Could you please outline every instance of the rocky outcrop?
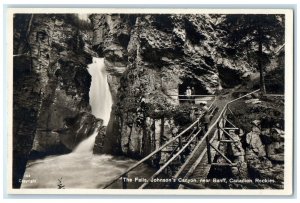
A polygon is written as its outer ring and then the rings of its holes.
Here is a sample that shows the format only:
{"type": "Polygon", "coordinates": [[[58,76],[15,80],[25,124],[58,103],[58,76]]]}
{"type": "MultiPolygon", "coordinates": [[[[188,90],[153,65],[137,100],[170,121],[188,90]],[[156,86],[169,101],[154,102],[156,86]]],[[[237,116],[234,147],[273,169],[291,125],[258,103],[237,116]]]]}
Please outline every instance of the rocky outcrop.
{"type": "Polygon", "coordinates": [[[101,126],[101,127],[98,131],[98,135],[96,136],[95,143],[93,150],[93,153],[97,154],[101,154],[103,151],[104,147],[104,143],[106,132],[106,128],[105,126],[101,126]]]}
{"type": "Polygon", "coordinates": [[[261,132],[261,136],[266,146],[266,154],[268,158],[272,161],[281,163],[284,162],[284,131],[280,129],[275,127],[276,128],[266,129],[261,132]]]}
{"type": "MultiPolygon", "coordinates": [[[[231,137],[238,142],[230,145],[229,153],[227,152],[228,157],[235,163],[237,163],[237,167],[231,167],[231,172],[234,178],[239,179],[252,179],[252,183],[246,184],[234,183],[230,185],[230,188],[249,188],[264,189],[268,188],[273,189],[282,189],[284,186],[284,127],[283,123],[284,113],[284,97],[270,97],[266,96],[257,98],[259,95],[252,95],[244,100],[240,100],[228,105],[232,113],[228,113],[227,117],[234,125],[243,130],[237,135],[231,132],[231,137]]],[[[236,91],[234,95],[240,93],[236,91]]]]}
{"type": "Polygon", "coordinates": [[[123,14],[93,14],[89,16],[93,26],[93,48],[100,55],[104,57],[108,75],[108,80],[113,97],[114,103],[111,119],[107,128],[106,144],[107,149],[103,149],[104,152],[110,152],[126,154],[135,157],[141,157],[153,150],[165,141],[163,137],[173,136],[171,130],[174,126],[174,119],[171,115],[173,110],[178,103],[177,97],[172,95],[184,94],[187,86],[193,86],[195,90],[194,94],[213,94],[224,85],[225,87],[238,84],[240,76],[247,70],[247,64],[242,66],[225,57],[217,47],[221,44],[220,37],[222,31],[217,26],[220,21],[220,16],[212,15],[174,15],[166,14],[162,15],[140,14],[131,15],[123,14]],[[236,75],[236,80],[228,82],[226,74],[236,75]]]}
{"type": "MultiPolygon", "coordinates": [[[[66,14],[34,14],[30,15],[15,15],[14,20],[14,101],[13,105],[14,121],[13,129],[14,137],[14,188],[19,186],[18,180],[22,176],[31,150],[31,158],[37,158],[48,154],[69,152],[83,139],[91,134],[95,128],[99,129],[93,153],[110,153],[126,155],[136,158],[143,157],[156,149],[190,123],[190,106],[179,105],[177,94],[184,94],[188,86],[194,87],[194,94],[213,94],[224,87],[232,87],[241,83],[244,73],[253,71],[251,67],[246,60],[236,60],[231,57],[233,50],[222,43],[221,39],[227,34],[218,26],[222,20],[222,16],[218,15],[130,14],[91,14],[90,18],[93,28],[81,22],[74,15],[66,14]],[[86,69],[86,65],[92,62],[92,56],[103,57],[108,75],[108,81],[113,99],[113,105],[109,123],[106,128],[100,127],[103,123],[90,114],[89,97],[89,89],[91,81],[91,77],[86,69]]],[[[273,157],[275,150],[282,150],[278,144],[269,147],[266,152],[270,158],[279,159],[273,157]]],[[[159,157],[154,157],[152,161],[154,166],[164,160],[159,157]]],[[[266,110],[265,106],[260,106],[252,111],[266,110]]],[[[248,137],[255,140],[257,136],[250,133],[248,137]]],[[[250,142],[255,148],[258,142],[250,142]]]]}
{"type": "Polygon", "coordinates": [[[273,188],[282,189],[284,179],[283,175],[284,167],[284,134],[283,130],[276,128],[267,128],[261,129],[261,124],[259,120],[252,121],[253,126],[251,131],[245,135],[245,148],[246,152],[245,159],[247,163],[249,177],[256,181],[256,179],[268,181],[260,183],[254,187],[261,188],[273,188]]]}
{"type": "Polygon", "coordinates": [[[266,156],[265,147],[262,142],[260,138],[260,130],[256,127],[255,126],[253,130],[246,135],[246,143],[248,147],[247,148],[246,155],[248,158],[253,156],[256,157],[262,157],[266,156]]]}
{"type": "Polygon", "coordinates": [[[230,70],[230,77],[233,73],[239,78],[247,67],[242,68],[228,59],[227,60],[219,53],[217,48],[220,43],[219,36],[223,34],[217,27],[219,21],[219,16],[207,15],[173,15],[165,14],[161,15],[139,14],[134,15],[120,14],[93,14],[89,16],[94,28],[93,39],[93,48],[100,55],[104,57],[107,71],[109,75],[108,80],[113,97],[114,103],[110,121],[107,128],[106,144],[102,152],[109,152],[125,154],[135,157],[142,157],[149,152],[160,146],[164,141],[163,137],[173,136],[171,131],[174,120],[172,112],[178,103],[177,97],[172,95],[184,94],[187,86],[193,86],[195,90],[194,94],[212,94],[224,85],[237,85],[226,82],[226,75],[230,70]]]}
{"type": "Polygon", "coordinates": [[[101,125],[101,121],[90,114],[89,97],[89,89],[91,81],[91,77],[86,68],[87,64],[91,63],[92,57],[94,53],[88,44],[90,40],[88,30],[80,30],[78,19],[73,15],[43,14],[21,15],[14,16],[14,90],[13,113],[14,117],[13,134],[13,158],[14,162],[13,171],[13,187],[20,187],[19,179],[22,178],[28,158],[38,158],[44,155],[65,153],[69,152],[82,140],[91,134],[96,126],[101,125]]]}
{"type": "Polygon", "coordinates": [[[134,20],[135,16],[125,15],[118,15],[120,14],[110,15],[93,14],[89,16],[93,27],[93,48],[98,54],[100,56],[105,58],[106,71],[109,73],[108,77],[108,81],[111,88],[110,89],[114,101],[118,90],[121,76],[124,72],[128,63],[128,55],[127,48],[130,38],[130,34],[134,20]]]}

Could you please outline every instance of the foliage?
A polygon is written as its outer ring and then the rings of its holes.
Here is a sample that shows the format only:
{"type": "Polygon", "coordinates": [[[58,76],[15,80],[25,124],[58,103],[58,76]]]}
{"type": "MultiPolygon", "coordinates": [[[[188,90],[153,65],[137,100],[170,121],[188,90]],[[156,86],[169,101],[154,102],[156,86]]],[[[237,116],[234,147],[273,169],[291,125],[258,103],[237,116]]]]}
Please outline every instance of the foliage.
{"type": "Polygon", "coordinates": [[[236,102],[232,105],[230,107],[234,115],[228,114],[229,119],[233,121],[238,127],[246,131],[246,132],[250,132],[252,130],[252,126],[251,122],[255,120],[260,120],[263,128],[270,127],[268,126],[272,126],[274,127],[276,123],[279,123],[283,128],[284,122],[284,108],[280,98],[275,100],[273,96],[272,98],[268,99],[269,98],[261,98],[262,103],[258,104],[254,105],[249,103],[247,105],[244,101],[244,100],[236,102]]]}
{"type": "Polygon", "coordinates": [[[232,50],[232,58],[238,59],[247,57],[251,64],[255,67],[260,71],[260,85],[263,92],[265,92],[264,77],[264,73],[265,67],[269,62],[271,56],[275,54],[275,47],[284,43],[284,25],[285,21],[283,15],[257,14],[234,14],[232,15],[226,15],[223,22],[218,26],[228,34],[222,38],[225,49],[232,50]]]}
{"type": "Polygon", "coordinates": [[[280,15],[253,14],[239,15],[241,14],[234,14],[232,15],[227,15],[225,19],[221,25],[220,23],[220,28],[224,29],[227,34],[228,35],[222,39],[231,47],[237,50],[236,55],[242,55],[244,50],[250,48],[253,52],[253,48],[258,46],[259,42],[263,44],[265,51],[270,51],[272,47],[283,43],[284,39],[284,16],[280,15]]]}
{"type": "Polygon", "coordinates": [[[266,87],[267,93],[278,94],[283,94],[284,92],[284,69],[282,68],[279,68],[272,70],[266,74],[265,78],[266,80],[266,87]]]}
{"type": "Polygon", "coordinates": [[[65,186],[62,181],[62,176],[59,180],[58,178],[58,185],[57,183],[58,189],[65,189],[65,186]]]}
{"type": "Polygon", "coordinates": [[[92,25],[89,21],[81,20],[78,16],[77,14],[62,14],[65,16],[63,16],[65,20],[65,22],[70,24],[74,26],[80,30],[91,30],[93,29],[92,25]]]}
{"type": "Polygon", "coordinates": [[[184,126],[192,123],[191,116],[190,118],[191,105],[187,104],[182,104],[178,106],[177,106],[175,110],[174,111],[173,120],[174,118],[175,125],[184,126]]]}
{"type": "Polygon", "coordinates": [[[147,108],[148,114],[151,118],[158,119],[162,118],[173,119],[175,123],[175,125],[184,126],[191,123],[192,121],[190,117],[191,105],[187,104],[183,104],[176,106],[168,105],[162,106],[159,107],[161,108],[158,108],[151,104],[147,104],[147,108]]]}

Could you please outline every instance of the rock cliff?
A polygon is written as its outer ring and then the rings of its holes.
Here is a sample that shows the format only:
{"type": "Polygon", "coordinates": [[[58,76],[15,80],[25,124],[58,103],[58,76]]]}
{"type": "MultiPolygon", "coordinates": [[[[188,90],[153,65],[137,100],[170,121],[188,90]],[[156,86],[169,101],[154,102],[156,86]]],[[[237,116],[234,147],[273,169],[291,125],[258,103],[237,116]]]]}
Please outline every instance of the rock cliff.
{"type": "Polygon", "coordinates": [[[227,56],[221,45],[221,37],[226,34],[217,26],[222,20],[222,16],[214,15],[176,15],[166,14],[162,15],[148,14],[143,15],[137,14],[133,15],[119,14],[91,14],[90,19],[93,26],[93,48],[100,56],[104,57],[109,75],[108,81],[113,95],[114,103],[110,121],[107,128],[105,146],[102,151],[125,154],[134,157],[141,157],[158,147],[169,137],[174,136],[172,132],[174,128],[180,128],[183,124],[174,119],[174,109],[179,103],[176,96],[171,95],[184,94],[188,86],[194,87],[194,94],[213,94],[224,87],[232,87],[241,83],[243,73],[253,70],[246,61],[236,61],[227,56]]]}
{"type": "Polygon", "coordinates": [[[232,109],[234,116],[230,118],[239,127],[245,130],[245,132],[241,137],[241,138],[245,152],[245,160],[247,163],[249,177],[253,179],[257,178],[262,179],[271,179],[276,182],[258,184],[254,187],[261,188],[271,188],[282,189],[284,181],[283,170],[284,172],[284,141],[285,137],[284,128],[284,107],[283,109],[284,100],[282,97],[266,96],[259,99],[250,99],[236,103],[232,109]]]}
{"type": "MultiPolygon", "coordinates": [[[[14,187],[20,187],[19,180],[23,175],[28,158],[37,158],[52,154],[60,154],[69,152],[81,141],[92,133],[96,128],[99,132],[95,142],[94,153],[107,153],[120,154],[136,158],[143,157],[160,146],[191,122],[189,106],[179,105],[177,94],[184,94],[188,86],[193,87],[193,94],[214,94],[224,88],[230,88],[242,83],[245,73],[253,72],[253,68],[246,59],[233,59],[232,49],[223,44],[222,39],[227,35],[219,25],[223,20],[224,16],[219,15],[131,14],[91,14],[89,17],[91,24],[81,21],[74,14],[34,14],[24,15],[19,14],[14,17],[14,66],[13,133],[14,187]],[[92,57],[99,57],[104,58],[110,90],[113,98],[113,105],[110,120],[107,127],[102,126],[102,121],[92,116],[89,101],[89,90],[91,83],[91,77],[87,70],[87,64],[92,63],[92,57]]],[[[153,165],[163,162],[162,158],[158,157],[151,159],[153,165]]],[[[268,151],[272,153],[274,147],[268,151]]]]}
{"type": "Polygon", "coordinates": [[[37,158],[51,154],[58,154],[70,152],[79,142],[91,134],[95,128],[101,126],[102,121],[97,119],[90,113],[89,96],[89,89],[91,81],[91,77],[86,69],[87,64],[91,63],[93,55],[97,55],[89,48],[90,38],[89,31],[81,29],[78,25],[78,19],[73,15],[56,15],[34,14],[26,15],[16,14],[14,18],[14,52],[13,113],[13,172],[14,174],[13,187],[20,187],[19,179],[22,178],[28,158],[37,158]]]}

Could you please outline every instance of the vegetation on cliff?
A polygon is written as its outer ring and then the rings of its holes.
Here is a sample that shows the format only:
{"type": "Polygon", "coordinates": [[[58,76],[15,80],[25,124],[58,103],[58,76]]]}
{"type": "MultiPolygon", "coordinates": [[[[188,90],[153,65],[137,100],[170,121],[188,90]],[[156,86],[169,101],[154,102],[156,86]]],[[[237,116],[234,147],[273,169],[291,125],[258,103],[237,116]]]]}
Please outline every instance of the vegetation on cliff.
{"type": "MultiPolygon", "coordinates": [[[[187,87],[193,87],[193,94],[217,94],[239,85],[248,86],[248,82],[258,80],[253,76],[260,75],[260,83],[252,82],[251,88],[262,87],[263,92],[271,90],[281,94],[284,90],[284,18],[280,15],[219,15],[197,14],[190,15],[182,14],[93,14],[89,17],[91,22],[83,21],[75,14],[19,14],[14,16],[14,139],[14,186],[19,187],[18,179],[22,177],[27,160],[31,151],[35,158],[55,153],[67,153],[96,128],[100,129],[95,145],[94,152],[120,154],[137,158],[143,157],[159,147],[167,140],[175,136],[179,129],[191,123],[191,104],[181,104],[178,95],[184,95],[187,87]],[[102,123],[90,114],[89,93],[91,77],[86,69],[93,57],[104,57],[110,90],[113,98],[113,104],[110,121],[107,127],[99,127],[102,123]]],[[[262,98],[262,102],[254,107],[249,104],[237,104],[235,113],[238,117],[237,124],[249,133],[252,127],[246,124],[258,119],[264,124],[279,123],[279,129],[283,130],[283,103],[275,103],[268,98],[262,98]]]]}
{"type": "Polygon", "coordinates": [[[179,104],[177,95],[185,94],[187,86],[194,87],[194,94],[215,94],[225,88],[230,88],[243,84],[260,70],[264,69],[266,71],[280,66],[279,62],[270,58],[283,43],[284,19],[279,15],[187,15],[167,14],[157,15],[153,14],[127,15],[115,14],[111,15],[103,14],[92,14],[90,18],[94,28],[93,48],[105,58],[108,71],[110,75],[108,81],[113,92],[114,104],[110,125],[115,127],[107,127],[107,139],[118,140],[113,148],[107,151],[119,149],[119,153],[131,154],[138,157],[145,154],[143,147],[149,144],[144,141],[148,140],[154,148],[158,146],[153,145],[154,140],[159,139],[158,134],[172,136],[172,129],[177,125],[184,125],[190,121],[188,115],[191,110],[179,104]],[[149,133],[152,138],[148,139],[149,133]],[[151,128],[147,126],[156,126],[151,128]]]}

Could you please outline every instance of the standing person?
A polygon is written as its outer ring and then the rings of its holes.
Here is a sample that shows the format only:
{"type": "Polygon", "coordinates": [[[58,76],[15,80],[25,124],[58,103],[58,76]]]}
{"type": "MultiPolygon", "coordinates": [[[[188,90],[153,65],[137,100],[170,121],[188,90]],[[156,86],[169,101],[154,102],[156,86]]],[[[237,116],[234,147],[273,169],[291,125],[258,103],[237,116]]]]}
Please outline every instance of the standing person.
{"type": "Polygon", "coordinates": [[[186,92],[186,96],[188,100],[188,103],[192,102],[191,101],[191,97],[192,93],[190,88],[188,85],[186,92]]]}
{"type": "Polygon", "coordinates": [[[200,115],[201,112],[200,112],[199,108],[195,108],[195,113],[194,114],[196,119],[198,119],[200,115]]]}
{"type": "Polygon", "coordinates": [[[195,98],[194,94],[195,96],[195,91],[194,87],[191,87],[191,93],[192,97],[191,95],[192,101],[193,105],[195,102],[195,98]]]}
{"type": "Polygon", "coordinates": [[[209,131],[208,130],[208,125],[210,121],[209,110],[208,106],[207,108],[207,103],[206,101],[202,101],[201,103],[200,101],[200,106],[203,117],[202,117],[201,121],[203,124],[205,132],[209,131]]]}

